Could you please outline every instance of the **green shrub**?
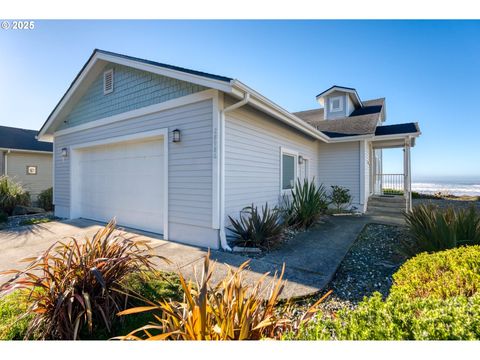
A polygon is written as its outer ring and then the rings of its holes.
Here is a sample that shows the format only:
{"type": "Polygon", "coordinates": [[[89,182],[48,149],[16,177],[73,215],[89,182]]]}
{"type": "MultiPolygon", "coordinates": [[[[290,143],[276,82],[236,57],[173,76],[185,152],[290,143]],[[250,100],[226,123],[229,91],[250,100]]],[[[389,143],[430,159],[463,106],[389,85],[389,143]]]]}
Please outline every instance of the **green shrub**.
{"type": "Polygon", "coordinates": [[[111,221],[107,226],[101,229],[92,237],[79,240],[73,238],[68,242],[59,241],[48,248],[41,256],[24,259],[30,263],[26,269],[6,271],[0,274],[14,276],[0,287],[0,296],[14,289],[23,289],[31,291],[27,313],[33,316],[25,337],[34,336],[43,339],[60,339],[65,340],[78,339],[82,333],[92,334],[98,325],[110,332],[115,315],[126,306],[126,295],[121,286],[121,282],[128,276],[143,269],[153,269],[153,259],[159,257],[150,253],[151,248],[147,241],[125,238],[115,233],[115,222],[111,221]]]}
{"type": "Polygon", "coordinates": [[[458,248],[432,254],[421,254],[407,261],[394,275],[394,283],[385,301],[378,292],[362,301],[357,308],[342,310],[330,317],[319,312],[317,322],[305,325],[298,333],[287,333],[286,339],[325,340],[331,339],[348,340],[409,340],[480,339],[480,246],[458,248]]]}
{"type": "Polygon", "coordinates": [[[53,189],[51,186],[51,188],[44,190],[39,194],[37,199],[38,205],[41,209],[42,208],[47,211],[52,211],[53,209],[53,189]]]}
{"type": "Polygon", "coordinates": [[[298,333],[289,333],[284,337],[288,339],[311,340],[476,340],[480,339],[480,293],[469,298],[462,296],[443,300],[431,298],[417,298],[411,299],[389,298],[383,302],[381,294],[377,293],[360,303],[358,307],[353,310],[345,309],[338,312],[335,317],[324,317],[301,328],[298,333]]]}
{"type": "Polygon", "coordinates": [[[328,197],[323,185],[316,187],[314,179],[310,182],[306,179],[301,183],[299,179],[298,179],[291,193],[291,201],[288,196],[284,196],[284,201],[283,212],[287,225],[299,229],[307,229],[314,225],[321,215],[326,212],[328,205],[328,197]]]}
{"type": "Polygon", "coordinates": [[[25,190],[21,184],[16,182],[8,176],[0,176],[0,211],[11,215],[16,205],[30,206],[30,197],[29,193],[25,190]]]}
{"type": "Polygon", "coordinates": [[[8,220],[8,214],[4,213],[5,212],[0,212],[0,223],[6,223],[8,220]]]}
{"type": "Polygon", "coordinates": [[[428,297],[438,299],[444,299],[456,296],[471,296],[480,290],[480,246],[468,246],[430,254],[424,253],[420,254],[404,263],[397,272],[393,275],[394,283],[391,289],[390,296],[402,296],[408,298],[423,298],[428,297]]]}
{"type": "Polygon", "coordinates": [[[480,213],[473,206],[468,209],[463,209],[455,210],[451,208],[443,210],[433,205],[421,205],[413,208],[412,212],[405,214],[405,219],[413,238],[413,242],[404,243],[406,251],[412,255],[424,251],[431,252],[449,249],[464,245],[480,244],[480,213]]]}
{"type": "Polygon", "coordinates": [[[33,316],[31,315],[25,315],[28,307],[27,302],[28,296],[28,292],[26,291],[17,290],[0,298],[0,340],[20,340],[24,338],[29,324],[33,316]]]}
{"type": "Polygon", "coordinates": [[[331,203],[335,205],[335,209],[339,212],[346,208],[345,207],[349,206],[352,200],[352,196],[347,188],[341,186],[333,185],[332,187],[331,185],[332,191],[330,197],[330,199],[331,203]]]}
{"type": "Polygon", "coordinates": [[[29,225],[33,225],[38,224],[45,223],[53,221],[54,220],[50,217],[46,217],[42,218],[35,218],[27,219],[20,221],[19,226],[29,225]]]}
{"type": "Polygon", "coordinates": [[[232,227],[227,228],[233,233],[235,237],[234,241],[235,245],[247,247],[258,247],[262,249],[269,249],[278,243],[282,239],[284,226],[281,222],[280,211],[276,208],[270,209],[267,202],[260,212],[256,206],[252,205],[243,209],[238,220],[229,216],[232,227]]]}

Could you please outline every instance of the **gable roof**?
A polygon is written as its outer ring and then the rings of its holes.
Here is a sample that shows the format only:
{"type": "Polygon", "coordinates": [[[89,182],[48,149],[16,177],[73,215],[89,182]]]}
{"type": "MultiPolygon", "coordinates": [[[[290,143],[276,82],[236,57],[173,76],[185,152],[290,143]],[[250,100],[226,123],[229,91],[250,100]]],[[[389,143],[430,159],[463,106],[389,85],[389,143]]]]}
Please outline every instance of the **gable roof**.
{"type": "Polygon", "coordinates": [[[353,95],[353,100],[356,104],[357,106],[361,107],[365,106],[364,105],[359,96],[355,88],[333,85],[333,86],[322,92],[316,96],[317,101],[322,105],[324,104],[323,98],[328,95],[336,91],[348,93],[348,94],[353,95]]]}
{"type": "Polygon", "coordinates": [[[37,131],[33,130],[24,129],[4,126],[0,126],[0,148],[5,149],[12,149],[28,151],[32,151],[53,152],[53,146],[51,143],[41,142],[36,139],[37,131]]]}
{"type": "Polygon", "coordinates": [[[310,125],[254,90],[237,80],[229,77],[202,72],[125,55],[103,50],[95,49],[58,103],[50,114],[38,133],[38,138],[42,141],[52,141],[54,132],[62,118],[81,97],[88,87],[99,74],[102,66],[108,63],[113,63],[128,66],[139,70],[153,73],[172,78],[189,82],[227,93],[238,99],[242,99],[249,95],[249,105],[260,110],[298,130],[314,138],[324,141],[328,141],[328,137],[310,125]]]}
{"type": "MultiPolygon", "coordinates": [[[[318,95],[321,96],[337,90],[354,94],[359,106],[349,118],[335,120],[336,125],[328,124],[323,119],[323,109],[317,109],[295,113],[291,113],[238,80],[228,77],[184,68],[125,55],[103,50],[95,49],[49,116],[39,131],[37,136],[40,141],[53,141],[53,135],[61,121],[85,92],[90,84],[98,77],[105,64],[113,63],[164,76],[192,83],[223,92],[243,101],[250,106],[259,110],[315,139],[328,143],[339,134],[343,136],[374,135],[373,121],[385,120],[385,108],[384,99],[377,99],[361,102],[355,89],[344,87],[334,86],[318,95]],[[334,134],[330,138],[328,134],[334,134]]],[[[336,139],[340,141],[353,141],[356,139],[336,139]]]]}

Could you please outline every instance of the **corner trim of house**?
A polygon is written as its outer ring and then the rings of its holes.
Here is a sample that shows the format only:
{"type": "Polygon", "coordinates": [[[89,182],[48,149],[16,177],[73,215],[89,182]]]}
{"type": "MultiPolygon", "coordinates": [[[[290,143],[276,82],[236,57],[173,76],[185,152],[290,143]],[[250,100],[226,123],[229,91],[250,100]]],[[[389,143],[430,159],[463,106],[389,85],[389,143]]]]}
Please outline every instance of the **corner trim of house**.
{"type": "Polygon", "coordinates": [[[218,91],[215,91],[216,93],[212,100],[212,176],[212,229],[220,229],[220,184],[221,180],[220,165],[221,152],[220,145],[220,133],[221,129],[220,109],[223,108],[223,99],[218,91]]]}
{"type": "Polygon", "coordinates": [[[139,117],[153,113],[195,103],[214,98],[217,91],[212,89],[203,91],[167,101],[161,103],[148,106],[122,113],[96,120],[91,121],[87,123],[54,132],[55,137],[102,126],[125,120],[139,117]]]}
{"type": "Polygon", "coordinates": [[[363,209],[362,209],[364,213],[365,211],[365,170],[366,166],[365,165],[366,161],[365,154],[366,142],[367,141],[363,140],[359,142],[360,159],[359,163],[360,167],[360,180],[359,178],[360,189],[359,193],[360,197],[359,202],[361,206],[362,204],[363,209]]]}
{"type": "Polygon", "coordinates": [[[168,128],[160,129],[104,139],[95,141],[72,145],[70,147],[70,165],[71,169],[70,174],[70,218],[75,218],[79,212],[75,204],[75,199],[78,199],[78,189],[74,180],[74,179],[78,178],[78,151],[85,148],[102,145],[107,145],[127,141],[160,137],[163,137],[164,154],[163,169],[164,183],[163,210],[163,220],[164,224],[163,229],[163,236],[165,240],[168,240],[168,189],[168,147],[169,143],[168,128]]]}

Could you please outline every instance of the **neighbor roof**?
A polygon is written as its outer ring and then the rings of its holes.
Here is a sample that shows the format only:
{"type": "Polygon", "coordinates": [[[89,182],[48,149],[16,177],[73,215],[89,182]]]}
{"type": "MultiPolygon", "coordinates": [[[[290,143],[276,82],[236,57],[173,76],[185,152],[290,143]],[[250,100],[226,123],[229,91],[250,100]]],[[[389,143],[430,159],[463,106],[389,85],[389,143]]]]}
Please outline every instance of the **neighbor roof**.
{"type": "Polygon", "coordinates": [[[36,139],[37,131],[12,127],[0,126],[0,148],[7,149],[12,149],[23,150],[53,152],[53,147],[52,143],[41,142],[36,139]]]}
{"type": "Polygon", "coordinates": [[[324,108],[304,111],[294,113],[294,114],[330,137],[361,135],[374,134],[379,121],[379,120],[383,120],[383,116],[385,104],[385,98],[380,98],[362,102],[364,106],[353,111],[351,115],[347,117],[339,118],[332,120],[324,120],[324,108]]]}

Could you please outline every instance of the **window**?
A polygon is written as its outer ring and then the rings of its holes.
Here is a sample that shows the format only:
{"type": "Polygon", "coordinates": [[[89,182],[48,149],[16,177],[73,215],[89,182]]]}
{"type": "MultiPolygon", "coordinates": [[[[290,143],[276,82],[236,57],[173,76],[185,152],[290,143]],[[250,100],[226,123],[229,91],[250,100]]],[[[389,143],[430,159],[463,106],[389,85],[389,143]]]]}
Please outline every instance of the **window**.
{"type": "Polygon", "coordinates": [[[339,97],[332,97],[330,100],[330,111],[333,112],[338,111],[342,111],[343,109],[343,100],[341,96],[337,96],[339,97]]]}
{"type": "Polygon", "coordinates": [[[110,93],[113,92],[114,78],[113,79],[114,74],[113,73],[113,69],[111,69],[109,70],[104,72],[103,76],[104,94],[105,95],[110,93]]]}
{"type": "Polygon", "coordinates": [[[32,166],[30,165],[26,167],[26,174],[29,175],[37,175],[37,166],[32,166]]]}
{"type": "Polygon", "coordinates": [[[296,155],[288,153],[282,153],[282,172],[281,177],[282,185],[281,189],[286,190],[293,189],[295,184],[296,164],[296,155]]]}

